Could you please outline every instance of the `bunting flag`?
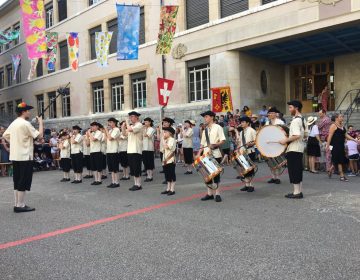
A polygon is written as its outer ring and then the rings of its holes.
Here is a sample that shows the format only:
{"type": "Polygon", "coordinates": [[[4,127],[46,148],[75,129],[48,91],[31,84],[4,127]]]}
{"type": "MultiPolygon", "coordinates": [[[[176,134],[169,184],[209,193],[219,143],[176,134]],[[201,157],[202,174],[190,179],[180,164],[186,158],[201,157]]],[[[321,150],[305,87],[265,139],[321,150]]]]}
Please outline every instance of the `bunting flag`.
{"type": "Polygon", "coordinates": [[[69,32],[71,33],[67,33],[68,52],[69,58],[69,62],[70,66],[73,71],[78,71],[79,65],[79,40],[78,33],[76,32],[69,32]]]}
{"type": "Polygon", "coordinates": [[[173,80],[170,80],[162,78],[157,78],[158,94],[159,105],[165,107],[167,106],[170,96],[171,93],[173,88],[174,82],[173,80]]]}
{"type": "Polygon", "coordinates": [[[160,25],[157,45],[156,50],[156,54],[161,54],[165,55],[170,53],[172,45],[174,35],[176,28],[176,19],[178,11],[178,6],[162,6],[161,8],[160,21],[160,25]]]}
{"type": "Polygon", "coordinates": [[[47,55],[45,59],[45,60],[47,67],[48,70],[53,71],[55,70],[56,58],[58,47],[58,33],[56,32],[46,32],[47,55]]]}
{"type": "Polygon", "coordinates": [[[117,50],[117,60],[134,60],[138,59],[139,34],[140,20],[140,6],[135,6],[123,5],[117,4],[118,22],[118,27],[117,50]]]}
{"type": "Polygon", "coordinates": [[[5,31],[0,31],[0,45],[5,45],[10,43],[10,42],[19,38],[20,32],[19,30],[12,30],[14,31],[9,31],[3,32],[5,31]]]}
{"type": "Polygon", "coordinates": [[[33,59],[31,59],[30,64],[30,69],[29,74],[27,79],[30,80],[35,76],[36,70],[38,63],[39,59],[37,58],[33,59]]]}
{"type": "Polygon", "coordinates": [[[12,54],[11,57],[13,65],[14,71],[13,76],[13,80],[17,80],[16,79],[18,68],[19,67],[22,56],[21,54],[12,54]]]}
{"type": "Polygon", "coordinates": [[[95,35],[95,48],[98,66],[103,67],[104,67],[108,66],[108,55],[109,47],[113,32],[96,32],[95,35]]]}
{"type": "Polygon", "coordinates": [[[40,58],[46,56],[46,51],[45,24],[44,0],[20,0],[21,12],[22,10],[23,30],[27,49],[28,57],[29,59],[40,58]]]}
{"type": "Polygon", "coordinates": [[[232,103],[231,92],[230,87],[220,87],[218,88],[211,88],[212,94],[212,111],[215,112],[226,112],[233,111],[233,107],[232,103]]]}

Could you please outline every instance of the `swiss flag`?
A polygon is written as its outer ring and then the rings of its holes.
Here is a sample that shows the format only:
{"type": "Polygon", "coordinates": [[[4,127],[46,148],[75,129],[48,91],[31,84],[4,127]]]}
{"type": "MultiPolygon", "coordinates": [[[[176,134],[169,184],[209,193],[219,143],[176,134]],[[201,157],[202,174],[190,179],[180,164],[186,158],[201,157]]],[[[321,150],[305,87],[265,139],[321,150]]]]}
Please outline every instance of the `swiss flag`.
{"type": "Polygon", "coordinates": [[[158,93],[159,105],[163,106],[167,106],[169,99],[174,83],[174,82],[175,81],[166,79],[160,78],[158,78],[157,81],[158,89],[158,93]]]}

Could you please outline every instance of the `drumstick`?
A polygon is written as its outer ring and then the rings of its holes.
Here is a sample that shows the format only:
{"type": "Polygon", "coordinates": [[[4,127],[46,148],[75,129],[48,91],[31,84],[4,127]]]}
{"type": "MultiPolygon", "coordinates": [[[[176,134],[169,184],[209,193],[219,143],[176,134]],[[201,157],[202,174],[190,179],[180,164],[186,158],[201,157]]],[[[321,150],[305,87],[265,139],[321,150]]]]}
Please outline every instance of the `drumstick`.
{"type": "Polygon", "coordinates": [[[280,144],[279,141],[267,141],[266,143],[268,144],[275,143],[280,144]]]}

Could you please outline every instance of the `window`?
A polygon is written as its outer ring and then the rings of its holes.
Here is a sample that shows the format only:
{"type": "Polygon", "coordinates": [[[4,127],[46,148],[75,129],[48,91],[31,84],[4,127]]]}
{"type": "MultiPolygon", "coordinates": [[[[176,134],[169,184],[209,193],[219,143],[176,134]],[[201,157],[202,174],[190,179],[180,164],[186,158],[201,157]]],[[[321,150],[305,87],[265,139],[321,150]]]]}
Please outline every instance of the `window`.
{"type": "Polygon", "coordinates": [[[49,109],[49,118],[55,118],[57,117],[56,112],[56,92],[50,92],[49,94],[48,92],[49,106],[50,104],[49,109]]]}
{"type": "Polygon", "coordinates": [[[7,110],[8,116],[12,117],[14,114],[14,106],[13,101],[9,101],[8,103],[7,101],[7,110]]]}
{"type": "Polygon", "coordinates": [[[113,19],[107,23],[107,28],[109,32],[111,31],[113,32],[109,48],[109,54],[116,53],[117,51],[117,42],[118,30],[118,26],[117,19],[113,19]]]}
{"type": "Polygon", "coordinates": [[[39,58],[38,63],[36,69],[36,75],[37,77],[41,77],[43,74],[43,65],[42,58],[39,58]]]}
{"type": "Polygon", "coordinates": [[[12,85],[13,77],[13,72],[12,65],[10,64],[6,66],[7,78],[7,86],[11,86],[12,85]]]}
{"type": "Polygon", "coordinates": [[[186,21],[187,29],[193,28],[209,22],[209,1],[207,0],[187,0],[186,3],[186,21]]]}
{"type": "Polygon", "coordinates": [[[4,49],[3,50],[3,46],[4,45],[0,44],[0,53],[2,53],[4,49]]]}
{"type": "Polygon", "coordinates": [[[99,25],[89,30],[90,42],[90,47],[91,59],[96,59],[95,42],[95,32],[101,32],[101,26],[99,25]]]}
{"type": "Polygon", "coordinates": [[[112,111],[119,111],[124,109],[124,91],[123,78],[121,77],[117,78],[115,78],[110,80],[111,90],[111,96],[112,104],[111,102],[112,111]]]}
{"type": "Polygon", "coordinates": [[[3,117],[6,115],[5,110],[5,104],[3,103],[1,104],[0,105],[0,116],[3,117]]]}
{"type": "Polygon", "coordinates": [[[100,2],[102,0],[89,0],[89,6],[91,6],[95,4],[100,2]]]}
{"type": "Polygon", "coordinates": [[[104,93],[103,82],[101,81],[102,82],[97,82],[92,84],[93,96],[93,112],[96,113],[100,113],[104,112],[104,93]]]}
{"type": "MultiPolygon", "coordinates": [[[[5,50],[8,50],[10,48],[10,44],[12,43],[8,43],[6,44],[5,45],[5,50]]],[[[7,33],[11,31],[11,28],[9,28],[5,30],[4,33],[7,33]]]]}
{"type": "MultiPolygon", "coordinates": [[[[20,22],[16,22],[18,23],[14,24],[13,29],[15,31],[19,31],[20,29],[20,22]]],[[[14,45],[17,45],[19,42],[19,36],[18,38],[14,40],[14,45]]]]}
{"type": "Polygon", "coordinates": [[[16,82],[17,84],[21,83],[21,62],[18,66],[18,68],[16,74],[16,82]]]}
{"type": "Polygon", "coordinates": [[[276,0],[262,0],[262,5],[263,5],[273,2],[278,1],[276,0]]]}
{"type": "Polygon", "coordinates": [[[60,59],[60,69],[64,69],[69,67],[68,49],[67,42],[66,40],[59,43],[60,59]]]}
{"type": "Polygon", "coordinates": [[[4,72],[2,69],[0,72],[0,89],[4,88],[5,86],[5,77],[4,72]]]}
{"type": "Polygon", "coordinates": [[[59,22],[66,19],[67,17],[67,0],[58,0],[58,14],[59,22]]]}
{"type": "Polygon", "coordinates": [[[190,101],[192,102],[206,100],[210,99],[210,68],[209,57],[200,59],[188,62],[188,75],[189,87],[190,101]]]}
{"type": "Polygon", "coordinates": [[[146,106],[146,72],[143,72],[131,75],[132,86],[133,100],[133,108],[145,108],[146,106]]]}
{"type": "Polygon", "coordinates": [[[144,7],[142,7],[144,6],[140,7],[140,22],[139,39],[139,44],[144,44],[145,42],[145,16],[144,7]]]}
{"type": "Polygon", "coordinates": [[[221,6],[221,18],[233,15],[239,13],[243,11],[248,10],[249,6],[249,0],[221,0],[220,4],[221,6]]]}
{"type": "Polygon", "coordinates": [[[40,116],[44,111],[44,106],[45,108],[44,101],[44,95],[42,94],[40,95],[38,95],[36,96],[37,100],[37,115],[40,116]]]}
{"type": "Polygon", "coordinates": [[[46,28],[47,28],[51,27],[53,24],[53,5],[51,1],[50,3],[45,6],[45,12],[46,28]]]}
{"type": "Polygon", "coordinates": [[[70,91],[69,91],[62,95],[62,115],[63,117],[67,117],[71,116],[70,97],[70,91]]]}

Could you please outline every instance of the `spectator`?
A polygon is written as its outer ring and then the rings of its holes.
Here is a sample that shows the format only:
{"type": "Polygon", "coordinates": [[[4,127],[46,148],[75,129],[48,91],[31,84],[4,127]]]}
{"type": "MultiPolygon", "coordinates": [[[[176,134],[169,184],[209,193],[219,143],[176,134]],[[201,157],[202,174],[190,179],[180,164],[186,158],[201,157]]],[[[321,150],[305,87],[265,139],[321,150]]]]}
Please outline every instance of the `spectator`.
{"type": "MultiPolygon", "coordinates": [[[[351,140],[347,140],[346,142],[346,146],[347,154],[350,164],[351,173],[348,174],[349,177],[357,176],[358,174],[358,164],[359,158],[358,143],[355,141],[351,140]]],[[[355,139],[358,138],[356,134],[355,135],[355,139]]]]}
{"type": "Polygon", "coordinates": [[[59,157],[59,151],[58,144],[59,140],[56,132],[53,131],[51,134],[51,138],[49,142],[51,148],[51,152],[52,158],[53,159],[55,168],[59,168],[59,166],[57,160],[59,157]]]}
{"type": "Polygon", "coordinates": [[[41,159],[41,158],[37,152],[34,155],[34,166],[36,170],[43,170],[47,168],[47,162],[45,160],[41,159]]]}
{"type": "Polygon", "coordinates": [[[251,116],[251,127],[257,131],[260,127],[260,122],[258,120],[258,116],[254,114],[254,115],[251,116]]]}
{"type": "Polygon", "coordinates": [[[268,114],[267,106],[265,105],[263,105],[261,110],[259,112],[259,116],[261,125],[264,125],[267,120],[267,112],[268,114]]]}
{"type": "Polygon", "coordinates": [[[357,134],[355,130],[354,131],[354,126],[353,125],[349,125],[348,128],[348,133],[351,137],[356,138],[356,134],[357,134]]]}
{"type": "Polygon", "coordinates": [[[244,106],[243,109],[245,115],[250,118],[252,116],[252,112],[249,108],[248,106],[244,106]]]}
{"type": "Polygon", "coordinates": [[[198,127],[196,126],[196,122],[194,120],[190,120],[192,126],[193,132],[193,152],[195,156],[198,152],[200,148],[200,127],[198,127]]]}
{"type": "MultiPolygon", "coordinates": [[[[9,156],[10,150],[9,143],[2,137],[2,133],[0,136],[0,151],[1,155],[0,162],[3,163],[9,163],[9,156]]],[[[6,165],[2,165],[1,168],[1,174],[2,176],[6,176],[6,165]]],[[[5,131],[4,129],[3,133],[5,131]]]]}
{"type": "Polygon", "coordinates": [[[318,126],[316,124],[317,117],[308,117],[307,122],[309,133],[307,144],[307,152],[309,163],[309,170],[311,173],[315,173],[317,174],[318,172],[315,167],[316,158],[321,156],[320,145],[321,141],[320,139],[318,126]]]}

